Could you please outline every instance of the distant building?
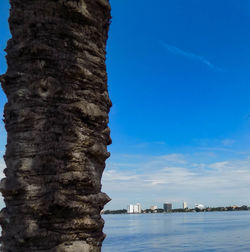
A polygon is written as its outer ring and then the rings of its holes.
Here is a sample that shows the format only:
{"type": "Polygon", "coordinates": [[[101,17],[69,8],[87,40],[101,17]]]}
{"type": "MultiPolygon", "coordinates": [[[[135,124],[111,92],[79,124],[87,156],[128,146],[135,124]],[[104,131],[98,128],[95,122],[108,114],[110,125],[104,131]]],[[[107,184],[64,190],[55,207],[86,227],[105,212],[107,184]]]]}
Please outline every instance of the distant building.
{"type": "Polygon", "coordinates": [[[128,206],[127,213],[141,213],[142,211],[142,209],[140,203],[135,204],[137,205],[133,205],[131,204],[128,206]]]}
{"type": "Polygon", "coordinates": [[[127,213],[134,213],[134,207],[131,203],[130,205],[128,205],[127,213]]]}
{"type": "Polygon", "coordinates": [[[205,206],[201,204],[195,204],[195,209],[200,210],[204,210],[205,208],[205,206]]]}
{"type": "Polygon", "coordinates": [[[169,203],[167,202],[163,204],[163,208],[165,212],[171,212],[172,210],[172,203],[169,203]]]}
{"type": "Polygon", "coordinates": [[[153,211],[157,210],[159,208],[156,206],[151,206],[151,208],[149,208],[153,211]]]}
{"type": "Polygon", "coordinates": [[[141,213],[142,211],[140,203],[136,203],[138,204],[134,205],[134,213],[141,213]]]}
{"type": "Polygon", "coordinates": [[[188,209],[188,207],[187,202],[183,202],[183,209],[188,209]]]}
{"type": "Polygon", "coordinates": [[[136,203],[136,205],[134,205],[134,213],[139,213],[139,207],[136,203]]]}
{"type": "Polygon", "coordinates": [[[142,212],[142,208],[140,203],[137,203],[139,207],[139,213],[141,213],[142,212]]]}

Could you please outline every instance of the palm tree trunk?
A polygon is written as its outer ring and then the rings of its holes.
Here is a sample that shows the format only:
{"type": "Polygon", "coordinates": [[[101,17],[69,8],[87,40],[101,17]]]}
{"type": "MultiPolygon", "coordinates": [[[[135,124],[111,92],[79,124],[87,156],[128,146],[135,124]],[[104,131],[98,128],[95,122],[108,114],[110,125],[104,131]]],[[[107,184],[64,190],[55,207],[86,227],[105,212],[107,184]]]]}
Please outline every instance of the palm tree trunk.
{"type": "Polygon", "coordinates": [[[108,0],[10,0],[11,8],[9,21],[12,38],[8,41],[7,50],[7,57],[8,69],[5,75],[1,76],[1,82],[8,99],[4,112],[6,129],[8,134],[7,145],[5,156],[6,168],[4,172],[6,176],[1,182],[0,187],[7,207],[1,210],[0,219],[2,227],[2,251],[7,252],[49,251],[53,252],[67,251],[100,251],[103,240],[105,236],[102,231],[104,222],[100,215],[102,208],[110,199],[106,194],[101,192],[101,179],[105,164],[105,160],[110,156],[106,146],[111,143],[108,122],[108,115],[111,104],[107,90],[107,78],[105,62],[106,54],[106,43],[110,19],[110,6],[108,0]]]}

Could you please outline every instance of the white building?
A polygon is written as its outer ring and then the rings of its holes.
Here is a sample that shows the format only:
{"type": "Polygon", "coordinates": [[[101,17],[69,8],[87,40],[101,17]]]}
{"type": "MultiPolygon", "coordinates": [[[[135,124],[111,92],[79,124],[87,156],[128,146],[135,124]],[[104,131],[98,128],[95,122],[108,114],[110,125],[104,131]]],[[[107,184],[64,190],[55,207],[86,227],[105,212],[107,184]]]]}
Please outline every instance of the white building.
{"type": "Polygon", "coordinates": [[[187,202],[183,202],[183,209],[188,209],[188,207],[187,202]]]}
{"type": "Polygon", "coordinates": [[[134,205],[133,208],[134,206],[134,213],[139,213],[139,209],[138,205],[134,205]]]}
{"type": "Polygon", "coordinates": [[[136,203],[138,204],[134,205],[134,213],[141,213],[141,209],[142,211],[140,203],[136,203]]]}
{"type": "Polygon", "coordinates": [[[133,205],[131,204],[128,206],[127,213],[141,213],[142,211],[140,203],[135,204],[137,205],[133,205]]]}
{"type": "Polygon", "coordinates": [[[205,206],[201,204],[195,204],[195,208],[199,209],[200,210],[204,210],[205,208],[205,206]]]}
{"type": "Polygon", "coordinates": [[[131,203],[130,205],[128,205],[127,213],[134,213],[134,207],[131,203]]]}
{"type": "Polygon", "coordinates": [[[151,206],[150,210],[151,209],[153,211],[158,209],[158,207],[156,206],[151,206]]]}
{"type": "Polygon", "coordinates": [[[139,203],[137,203],[138,209],[138,213],[141,213],[142,211],[141,204],[139,203]]]}

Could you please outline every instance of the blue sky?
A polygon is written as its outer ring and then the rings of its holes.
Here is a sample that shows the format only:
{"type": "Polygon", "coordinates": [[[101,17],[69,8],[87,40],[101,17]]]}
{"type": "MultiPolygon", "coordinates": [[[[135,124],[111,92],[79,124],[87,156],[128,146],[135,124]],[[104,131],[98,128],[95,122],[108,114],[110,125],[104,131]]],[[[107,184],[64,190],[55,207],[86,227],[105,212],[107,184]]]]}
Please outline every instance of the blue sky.
{"type": "MultiPolygon", "coordinates": [[[[249,61],[250,57],[250,0],[188,0],[158,0],[154,1],[144,0],[111,0],[112,10],[112,22],[110,30],[107,51],[107,62],[109,90],[113,105],[110,114],[110,126],[113,143],[109,148],[111,156],[107,163],[107,167],[103,177],[103,191],[107,192],[113,200],[107,205],[106,209],[126,208],[127,204],[140,202],[144,208],[154,205],[162,206],[164,201],[172,201],[175,207],[179,207],[186,200],[191,208],[196,202],[211,206],[238,204],[250,204],[248,196],[250,192],[250,101],[249,97],[250,85],[249,61]]],[[[3,50],[9,35],[7,23],[8,11],[8,0],[3,0],[0,4],[1,23],[0,30],[0,71],[5,73],[6,67],[3,50]]],[[[4,151],[6,135],[1,121],[0,128],[1,140],[0,147],[1,155],[4,151]]],[[[1,90],[0,95],[1,112],[6,101],[1,90]]],[[[0,160],[1,168],[5,166],[0,160]]]]}

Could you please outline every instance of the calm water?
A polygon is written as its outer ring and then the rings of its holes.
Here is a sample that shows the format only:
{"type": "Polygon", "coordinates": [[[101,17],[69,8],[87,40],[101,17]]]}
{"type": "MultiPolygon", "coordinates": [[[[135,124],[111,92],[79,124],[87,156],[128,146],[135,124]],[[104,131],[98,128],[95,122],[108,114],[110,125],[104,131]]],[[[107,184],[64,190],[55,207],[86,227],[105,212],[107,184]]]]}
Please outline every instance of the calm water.
{"type": "Polygon", "coordinates": [[[136,252],[141,251],[146,252],[183,251],[210,252],[215,251],[222,252],[237,252],[242,251],[246,252],[250,251],[250,211],[235,212],[216,212],[194,213],[153,214],[123,215],[104,215],[105,223],[104,232],[108,235],[103,244],[102,252],[136,252]]]}

